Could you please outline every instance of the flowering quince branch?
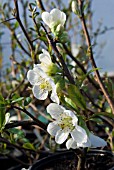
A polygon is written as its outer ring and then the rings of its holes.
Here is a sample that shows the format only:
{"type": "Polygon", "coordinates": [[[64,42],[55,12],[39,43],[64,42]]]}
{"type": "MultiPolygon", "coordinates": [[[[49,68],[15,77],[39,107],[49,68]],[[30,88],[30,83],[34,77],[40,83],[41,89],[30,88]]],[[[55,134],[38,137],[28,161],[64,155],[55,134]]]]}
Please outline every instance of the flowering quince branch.
{"type": "MultiPolygon", "coordinates": [[[[81,147],[103,147],[107,145],[107,143],[102,139],[89,132],[89,130],[85,131],[85,129],[78,125],[78,119],[74,112],[67,110],[59,104],[59,99],[56,92],[56,86],[53,81],[50,77],[50,74],[55,66],[51,59],[49,52],[42,48],[42,52],[39,56],[39,60],[41,63],[34,66],[33,70],[29,70],[27,74],[27,77],[29,81],[33,86],[32,90],[35,97],[40,100],[44,100],[48,97],[48,92],[52,91],[51,98],[54,103],[49,104],[47,107],[47,111],[55,121],[50,123],[47,127],[47,130],[50,135],[55,136],[55,139],[56,143],[61,144],[65,142],[67,139],[66,145],[67,149],[71,149],[69,148],[75,149],[81,147]]],[[[53,9],[50,13],[46,12],[42,12],[42,18],[45,23],[49,26],[52,32],[56,35],[55,33],[57,28],[60,23],[63,27],[66,20],[65,14],[59,10],[57,9],[53,9]],[[58,13],[59,19],[57,16],[58,13]]],[[[42,23],[41,24],[47,36],[49,43],[52,47],[60,61],[63,67],[64,71],[67,76],[67,77],[71,84],[75,84],[75,83],[61,55],[56,47],[56,43],[54,42],[50,36],[42,23]]],[[[56,66],[56,68],[55,75],[56,73],[58,68],[56,66]]]]}

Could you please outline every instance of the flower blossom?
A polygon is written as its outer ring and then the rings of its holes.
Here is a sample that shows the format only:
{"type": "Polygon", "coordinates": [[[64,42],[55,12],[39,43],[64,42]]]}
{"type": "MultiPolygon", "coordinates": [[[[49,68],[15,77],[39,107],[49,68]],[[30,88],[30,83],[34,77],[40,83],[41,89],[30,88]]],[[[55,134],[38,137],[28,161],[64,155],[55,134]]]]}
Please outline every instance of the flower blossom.
{"type": "Polygon", "coordinates": [[[78,123],[78,119],[74,113],[72,111],[68,110],[67,110],[63,107],[55,103],[52,103],[47,106],[47,111],[55,121],[52,122],[48,124],[47,130],[50,135],[55,136],[55,139],[56,143],[61,144],[70,136],[71,136],[71,140],[72,138],[78,145],[82,145],[82,144],[87,142],[87,135],[85,130],[76,123],[78,123]]]}
{"type": "Polygon", "coordinates": [[[59,99],[56,92],[56,86],[54,82],[51,78],[47,76],[45,72],[36,65],[35,64],[33,70],[29,70],[27,74],[28,81],[29,81],[32,86],[33,84],[33,86],[32,90],[35,97],[40,100],[45,100],[48,96],[49,92],[51,92],[51,96],[50,97],[53,102],[59,103],[59,99]]]}
{"type": "Polygon", "coordinates": [[[37,66],[41,68],[44,72],[50,76],[50,75],[58,72],[59,70],[57,66],[52,62],[51,57],[49,53],[49,52],[44,49],[42,49],[42,52],[39,56],[39,60],[41,63],[42,64],[37,64],[37,66]]]}
{"type": "Polygon", "coordinates": [[[51,10],[50,14],[49,12],[43,12],[42,15],[42,19],[46,25],[48,25],[51,30],[54,30],[52,29],[56,30],[57,26],[62,27],[60,26],[64,26],[66,19],[66,14],[58,9],[54,8],[55,9],[51,10]]]}
{"type": "Polygon", "coordinates": [[[105,141],[101,138],[95,135],[90,132],[88,138],[87,137],[87,142],[81,144],[74,142],[76,141],[71,138],[66,142],[67,149],[71,149],[69,148],[75,149],[79,147],[89,147],[94,148],[99,147],[103,147],[107,145],[106,141],[105,141]]]}

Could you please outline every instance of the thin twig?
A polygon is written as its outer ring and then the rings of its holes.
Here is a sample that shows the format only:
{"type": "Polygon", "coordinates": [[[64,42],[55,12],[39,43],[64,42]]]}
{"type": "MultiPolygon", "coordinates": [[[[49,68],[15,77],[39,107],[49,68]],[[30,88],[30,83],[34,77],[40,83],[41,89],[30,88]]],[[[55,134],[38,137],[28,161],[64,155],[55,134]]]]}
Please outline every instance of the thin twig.
{"type": "Polygon", "coordinates": [[[13,34],[13,35],[15,39],[23,51],[29,56],[31,56],[31,54],[26,50],[17,37],[14,31],[13,34]]]}
{"type": "Polygon", "coordinates": [[[37,0],[37,3],[41,10],[44,11],[45,11],[44,4],[43,6],[42,0],[37,0]]]}
{"type": "Polygon", "coordinates": [[[12,105],[14,106],[11,107],[19,110],[25,113],[30,117],[36,122],[38,126],[45,130],[46,130],[46,125],[36,118],[29,112],[24,108],[21,108],[17,106],[12,105]]]}
{"type": "Polygon", "coordinates": [[[16,19],[14,18],[10,18],[5,20],[1,22],[0,23],[1,24],[5,24],[3,23],[16,19]]]}
{"type": "Polygon", "coordinates": [[[24,34],[27,39],[32,51],[34,51],[34,47],[32,42],[29,37],[27,31],[26,33],[26,29],[24,27],[20,18],[19,12],[18,1],[19,0],[14,0],[15,8],[16,11],[15,12],[14,16],[15,18],[18,22],[24,34]]]}

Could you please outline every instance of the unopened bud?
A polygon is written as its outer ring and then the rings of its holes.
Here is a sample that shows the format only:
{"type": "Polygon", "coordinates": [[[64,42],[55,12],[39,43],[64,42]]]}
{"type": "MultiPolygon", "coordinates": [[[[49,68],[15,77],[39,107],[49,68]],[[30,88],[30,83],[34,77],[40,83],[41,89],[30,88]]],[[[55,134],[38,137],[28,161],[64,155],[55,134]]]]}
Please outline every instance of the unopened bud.
{"type": "Polygon", "coordinates": [[[77,4],[76,0],[73,0],[71,5],[72,11],[73,12],[76,14],[77,14],[78,8],[78,2],[77,4]]]}
{"type": "Polygon", "coordinates": [[[62,32],[64,29],[64,27],[60,24],[59,24],[56,29],[56,32],[62,32]]]}

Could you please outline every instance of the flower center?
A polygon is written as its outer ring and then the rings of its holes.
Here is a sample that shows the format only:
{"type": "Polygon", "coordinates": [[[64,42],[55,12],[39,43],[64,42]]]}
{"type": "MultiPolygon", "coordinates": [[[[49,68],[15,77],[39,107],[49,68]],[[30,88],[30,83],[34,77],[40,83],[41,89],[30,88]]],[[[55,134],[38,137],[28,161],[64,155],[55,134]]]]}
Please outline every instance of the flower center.
{"type": "Polygon", "coordinates": [[[72,117],[66,115],[62,113],[61,116],[59,126],[63,129],[68,128],[72,131],[74,128],[74,127],[72,123],[72,117]]]}
{"type": "Polygon", "coordinates": [[[53,90],[52,89],[52,88],[49,82],[45,80],[44,79],[40,85],[40,89],[47,89],[49,91],[53,90]]]}

